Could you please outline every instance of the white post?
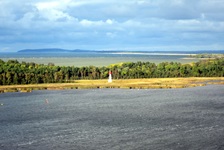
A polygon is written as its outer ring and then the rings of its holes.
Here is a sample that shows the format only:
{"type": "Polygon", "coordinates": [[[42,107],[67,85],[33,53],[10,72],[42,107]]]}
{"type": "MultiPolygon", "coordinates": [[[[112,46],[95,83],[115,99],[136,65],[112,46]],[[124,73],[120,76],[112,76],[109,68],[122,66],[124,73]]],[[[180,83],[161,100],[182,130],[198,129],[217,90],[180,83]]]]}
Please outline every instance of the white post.
{"type": "Polygon", "coordinates": [[[111,83],[112,81],[112,73],[113,72],[109,71],[109,76],[108,83],[111,83]]]}

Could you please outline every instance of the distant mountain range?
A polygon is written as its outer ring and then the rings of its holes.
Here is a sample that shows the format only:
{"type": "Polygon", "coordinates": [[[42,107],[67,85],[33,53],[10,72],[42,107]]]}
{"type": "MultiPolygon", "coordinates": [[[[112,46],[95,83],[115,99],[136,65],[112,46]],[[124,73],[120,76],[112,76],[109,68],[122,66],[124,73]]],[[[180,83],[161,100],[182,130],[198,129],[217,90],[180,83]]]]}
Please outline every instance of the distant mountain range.
{"type": "Polygon", "coordinates": [[[108,53],[113,52],[113,53],[120,52],[135,52],[152,53],[178,53],[195,54],[199,54],[204,53],[213,54],[211,53],[217,54],[215,53],[220,54],[224,54],[224,50],[204,50],[188,51],[130,51],[122,50],[124,51],[120,50],[88,50],[78,49],[70,50],[66,49],[52,48],[45,48],[41,49],[27,49],[16,51],[20,53],[26,52],[24,53],[62,53],[79,52],[97,52],[104,53],[104,52],[108,53]]]}

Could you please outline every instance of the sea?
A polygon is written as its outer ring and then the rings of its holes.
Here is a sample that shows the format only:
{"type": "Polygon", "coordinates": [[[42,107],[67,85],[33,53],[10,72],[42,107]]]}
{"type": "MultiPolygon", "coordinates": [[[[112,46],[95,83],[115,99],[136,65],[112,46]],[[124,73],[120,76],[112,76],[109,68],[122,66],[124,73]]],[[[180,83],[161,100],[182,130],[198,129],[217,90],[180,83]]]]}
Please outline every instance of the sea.
{"type": "MultiPolygon", "coordinates": [[[[20,62],[32,62],[40,64],[44,64],[46,65],[49,63],[54,63],[55,65],[62,66],[75,66],[79,67],[86,66],[97,66],[99,67],[104,66],[108,66],[112,64],[117,64],[127,62],[138,62],[138,61],[155,63],[157,64],[163,62],[171,62],[190,63],[199,61],[200,60],[195,58],[191,58],[188,56],[193,55],[199,53],[204,53],[204,51],[182,52],[147,52],[145,51],[141,52],[113,51],[92,51],[88,52],[70,52],[52,53],[54,52],[49,53],[39,52],[41,53],[33,52],[10,52],[0,53],[0,57],[3,61],[14,60],[16,59],[20,62]]],[[[224,54],[224,51],[220,51],[223,52],[224,54]]]]}
{"type": "Polygon", "coordinates": [[[176,89],[96,89],[52,90],[37,90],[30,93],[4,93],[0,94],[0,149],[3,150],[66,150],[190,150],[197,150],[201,149],[206,150],[219,150],[224,149],[224,145],[223,141],[224,137],[224,85],[209,85],[208,86],[200,87],[176,89]]]}

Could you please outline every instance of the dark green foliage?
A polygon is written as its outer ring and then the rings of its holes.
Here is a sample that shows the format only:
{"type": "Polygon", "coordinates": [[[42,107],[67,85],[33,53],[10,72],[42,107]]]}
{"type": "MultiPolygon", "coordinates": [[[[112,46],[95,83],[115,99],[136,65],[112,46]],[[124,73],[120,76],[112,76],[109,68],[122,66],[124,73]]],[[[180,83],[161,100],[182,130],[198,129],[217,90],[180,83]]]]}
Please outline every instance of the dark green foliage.
{"type": "Polygon", "coordinates": [[[191,57],[198,58],[224,58],[224,54],[205,54],[207,53],[203,54],[191,55],[191,57]]]}
{"type": "Polygon", "coordinates": [[[49,65],[38,64],[31,62],[30,63],[24,62],[20,63],[16,60],[10,60],[6,62],[0,59],[0,85],[28,84],[49,83],[61,83],[72,82],[79,79],[104,79],[108,78],[108,73],[110,69],[113,74],[113,79],[148,78],[155,78],[178,77],[224,77],[224,59],[222,58],[220,59],[210,60],[206,60],[191,64],[184,64],[173,62],[164,62],[157,65],[153,63],[147,62],[130,62],[118,64],[114,64],[107,67],[97,67],[93,66],[85,67],[81,67],[67,66],[69,67],[61,66],[56,66],[52,63],[47,64],[49,65]]]}

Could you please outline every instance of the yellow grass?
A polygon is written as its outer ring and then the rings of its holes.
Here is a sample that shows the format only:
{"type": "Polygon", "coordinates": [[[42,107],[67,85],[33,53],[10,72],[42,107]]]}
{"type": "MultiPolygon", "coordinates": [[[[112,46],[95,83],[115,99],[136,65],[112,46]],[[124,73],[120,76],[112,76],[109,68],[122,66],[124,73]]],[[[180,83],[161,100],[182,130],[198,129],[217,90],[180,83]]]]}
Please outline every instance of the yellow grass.
{"type": "Polygon", "coordinates": [[[45,89],[52,90],[73,89],[80,89],[101,88],[116,88],[137,89],[145,89],[166,88],[183,88],[200,86],[204,86],[208,84],[220,84],[224,85],[224,77],[193,77],[189,78],[160,78],[138,79],[131,79],[113,80],[113,82],[108,84],[107,80],[77,80],[73,83],[61,83],[41,84],[19,85],[0,86],[0,93],[9,92],[18,92],[16,91],[25,92],[30,92],[33,90],[41,90],[45,89]]]}

